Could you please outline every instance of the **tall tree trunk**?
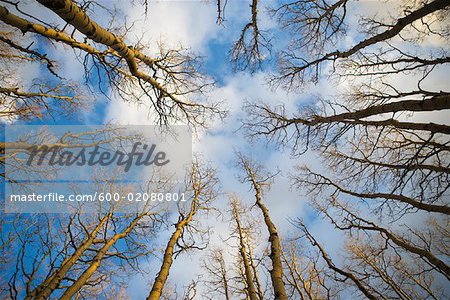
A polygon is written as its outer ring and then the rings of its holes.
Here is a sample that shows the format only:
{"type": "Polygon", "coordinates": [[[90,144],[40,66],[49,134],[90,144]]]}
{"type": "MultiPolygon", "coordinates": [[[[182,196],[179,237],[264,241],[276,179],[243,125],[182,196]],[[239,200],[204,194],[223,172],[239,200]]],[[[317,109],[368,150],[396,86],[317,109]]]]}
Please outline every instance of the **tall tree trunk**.
{"type": "Polygon", "coordinates": [[[237,230],[239,237],[239,251],[242,261],[244,265],[244,272],[247,291],[249,296],[250,300],[258,300],[258,296],[254,285],[253,274],[251,266],[249,260],[246,248],[244,232],[243,231],[240,220],[238,207],[238,203],[235,198],[232,202],[232,211],[234,220],[236,223],[237,230]]]}
{"type": "Polygon", "coordinates": [[[111,213],[109,213],[104,216],[91,232],[84,242],[79,246],[77,248],[74,253],[64,260],[59,268],[41,284],[34,289],[30,294],[25,297],[25,299],[45,299],[49,298],[52,293],[56,290],[61,282],[72,267],[80,258],[84,253],[92,244],[98,232],[111,216],[111,213]]]}
{"type": "Polygon", "coordinates": [[[102,248],[98,250],[98,252],[89,266],[80,276],[63,294],[59,300],[70,300],[86,283],[92,276],[101,264],[104,257],[108,252],[111,247],[119,240],[124,238],[134,229],[137,224],[147,213],[141,213],[133,219],[133,220],[124,231],[120,233],[116,233],[113,237],[108,240],[102,248]]]}
{"type": "Polygon", "coordinates": [[[272,174],[268,178],[260,179],[261,174],[256,173],[261,172],[262,168],[261,166],[253,165],[253,162],[246,158],[241,154],[238,153],[238,161],[246,175],[244,180],[250,182],[250,183],[255,191],[256,206],[261,210],[267,228],[269,233],[269,240],[271,252],[269,256],[272,263],[272,268],[270,271],[271,280],[274,292],[274,298],[277,299],[286,300],[287,296],[283,279],[283,268],[281,258],[281,245],[276,226],[272,221],[270,217],[269,211],[262,201],[261,192],[261,184],[269,184],[269,180],[274,176],[272,174]]]}
{"type": "Polygon", "coordinates": [[[150,66],[156,62],[153,59],[145,55],[138,50],[130,48],[124,41],[112,33],[102,27],[90,18],[77,4],[70,0],[38,0],[38,2],[50,9],[67,22],[90,39],[96,42],[107,46],[116,51],[118,55],[126,60],[129,69],[132,75],[149,83],[161,92],[165,94],[178,103],[179,100],[171,94],[158,82],[152,77],[140,71],[136,59],[150,66]]]}
{"type": "Polygon", "coordinates": [[[249,261],[254,274],[254,279],[256,286],[259,299],[263,300],[264,299],[263,295],[262,288],[259,278],[257,267],[254,262],[253,257],[252,248],[250,244],[249,245],[248,249],[249,257],[249,261]]]}
{"type": "Polygon", "coordinates": [[[262,203],[261,198],[260,189],[258,185],[255,186],[256,192],[255,196],[257,205],[263,213],[265,223],[269,232],[269,240],[270,244],[271,252],[269,256],[272,262],[272,269],[270,272],[274,293],[275,299],[287,299],[287,297],[283,280],[283,270],[281,258],[281,245],[277,230],[275,225],[271,220],[267,207],[262,203]]]}
{"type": "Polygon", "coordinates": [[[146,299],[149,300],[158,300],[161,296],[164,286],[168,278],[170,269],[172,265],[173,261],[173,256],[175,247],[183,232],[183,230],[191,221],[193,217],[197,211],[198,205],[198,198],[199,194],[196,192],[193,200],[191,206],[190,211],[186,218],[182,218],[175,226],[175,230],[172,234],[168,242],[164,253],[163,260],[159,273],[156,277],[153,285],[149,295],[146,299]]]}

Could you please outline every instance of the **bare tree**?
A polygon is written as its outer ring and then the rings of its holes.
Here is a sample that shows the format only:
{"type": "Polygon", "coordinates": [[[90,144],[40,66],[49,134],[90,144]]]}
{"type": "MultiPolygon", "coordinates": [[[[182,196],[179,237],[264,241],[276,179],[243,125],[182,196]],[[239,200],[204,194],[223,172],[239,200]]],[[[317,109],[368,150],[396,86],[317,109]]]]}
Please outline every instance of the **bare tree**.
{"type": "Polygon", "coordinates": [[[340,39],[344,36],[349,9],[357,9],[359,5],[350,5],[348,1],[297,1],[282,5],[272,11],[282,25],[291,30],[291,47],[281,52],[278,71],[270,78],[275,87],[281,86],[291,91],[302,90],[326,77],[349,86],[347,90],[340,89],[335,97],[319,96],[310,106],[302,106],[298,112],[288,111],[285,107],[259,103],[245,105],[249,116],[244,125],[250,137],[264,136],[282,147],[290,147],[296,156],[312,150],[317,153],[322,166],[300,165],[291,175],[294,185],[309,196],[313,205],[348,241],[350,249],[342,249],[343,253],[352,252],[347,258],[348,264],[343,267],[309,233],[305,235],[319,251],[327,268],[338,274],[334,281],[339,288],[342,277],[365,297],[373,299],[395,297],[403,299],[420,298],[432,299],[440,297],[448,278],[446,261],[448,257],[445,227],[449,210],[448,199],[450,158],[449,153],[449,124],[432,119],[439,113],[450,109],[450,92],[443,90],[435,90],[425,82],[436,77],[438,70],[448,68],[448,54],[445,47],[423,47],[422,43],[428,39],[437,39],[446,44],[449,36],[448,26],[449,2],[437,1],[399,3],[389,16],[381,17],[368,14],[360,16],[360,39],[351,46],[343,47],[340,39]],[[369,239],[380,241],[369,250],[378,258],[368,261],[369,254],[360,251],[369,239]],[[388,266],[384,260],[393,259],[396,254],[403,259],[394,266],[388,266]],[[411,81],[412,85],[403,85],[404,77],[411,81]],[[324,75],[320,70],[331,70],[324,75]],[[429,278],[424,283],[420,276],[429,278]]]}
{"type": "Polygon", "coordinates": [[[436,279],[425,272],[420,271],[426,268],[426,262],[418,260],[414,260],[414,264],[410,264],[404,261],[406,256],[401,257],[394,251],[386,251],[380,252],[379,250],[385,241],[373,239],[370,241],[366,240],[355,243],[351,241],[346,246],[349,252],[352,256],[350,261],[355,265],[350,267],[369,279],[370,285],[379,293],[379,297],[383,297],[387,299],[397,298],[402,299],[413,299],[417,298],[426,299],[434,299],[445,298],[445,294],[443,290],[436,289],[433,285],[436,279]]]}
{"type": "Polygon", "coordinates": [[[372,292],[365,284],[363,280],[353,273],[346,270],[336,265],[329,255],[318,241],[311,234],[307,229],[305,225],[299,222],[300,229],[304,232],[305,236],[309,241],[311,245],[317,248],[322,258],[325,262],[329,269],[335,272],[337,276],[343,277],[345,279],[338,279],[339,281],[343,281],[347,280],[351,281],[364,296],[369,299],[379,299],[372,292]]]}
{"type": "MultiPolygon", "coordinates": [[[[248,70],[252,72],[256,71],[267,58],[270,54],[271,44],[270,39],[267,32],[263,32],[258,25],[259,19],[258,15],[260,2],[258,0],[252,0],[250,5],[251,11],[251,20],[246,24],[242,30],[238,40],[234,43],[230,53],[231,60],[236,70],[248,70]]],[[[221,9],[218,13],[218,18],[221,18],[221,9]]],[[[220,5],[220,1],[218,1],[218,5],[220,5]]]]}
{"type": "Polygon", "coordinates": [[[226,300],[230,300],[232,293],[230,289],[230,285],[231,277],[226,261],[224,257],[224,250],[220,248],[215,249],[211,249],[205,260],[202,262],[202,266],[205,270],[208,276],[208,278],[204,280],[204,284],[207,289],[204,296],[206,298],[213,299],[218,296],[224,297],[226,300]]]}
{"type": "Polygon", "coordinates": [[[263,167],[240,154],[238,154],[238,163],[242,169],[245,175],[242,177],[242,181],[250,183],[255,192],[256,205],[261,210],[269,235],[269,239],[271,252],[269,256],[272,262],[272,268],[270,271],[271,278],[274,291],[274,295],[275,299],[287,299],[283,278],[283,269],[281,257],[281,244],[278,232],[276,226],[272,221],[268,209],[262,201],[262,188],[270,186],[271,181],[276,174],[265,174],[263,167]]]}
{"type": "MultiPolygon", "coordinates": [[[[100,82],[106,79],[110,87],[125,100],[142,103],[144,98],[153,110],[157,120],[161,124],[168,124],[177,121],[182,121],[193,125],[206,126],[206,122],[211,115],[223,116],[224,112],[216,104],[207,102],[204,93],[213,83],[199,72],[198,58],[181,49],[166,49],[162,43],[158,45],[159,53],[155,56],[148,56],[142,52],[146,45],[137,44],[133,46],[127,45],[124,39],[126,32],[115,32],[111,29],[103,27],[89,17],[87,12],[95,2],[86,3],[82,6],[70,0],[59,1],[37,1],[57,15],[62,21],[63,30],[58,26],[52,26],[41,20],[32,13],[24,13],[18,4],[12,5],[6,0],[8,7],[0,6],[0,20],[15,30],[24,33],[30,33],[38,38],[42,38],[52,43],[61,43],[75,50],[77,54],[84,63],[87,78],[91,73],[98,75],[100,82]],[[69,35],[63,31],[67,28],[73,28],[73,34],[69,35]],[[22,16],[9,11],[14,10],[22,16]],[[75,38],[80,35],[84,40],[75,38]],[[95,44],[88,43],[89,39],[95,44]]],[[[30,53],[25,47],[14,41],[8,44],[12,52],[43,59],[52,72],[55,64],[43,54],[37,53],[30,53]]],[[[50,97],[45,95],[50,93],[40,92],[44,95],[27,94],[22,93],[23,99],[33,99],[33,97],[50,97]]],[[[13,90],[7,94],[13,96],[18,96],[18,92],[14,93],[14,88],[4,87],[13,90]]],[[[6,37],[2,35],[3,44],[6,37]]]]}
{"type": "MultiPolygon", "coordinates": [[[[131,273],[141,272],[139,265],[142,259],[153,253],[151,240],[163,221],[164,215],[164,210],[158,209],[153,203],[149,202],[137,213],[121,213],[115,210],[119,205],[112,205],[108,208],[100,206],[97,213],[85,213],[82,206],[75,212],[69,215],[54,216],[45,214],[33,216],[19,214],[11,217],[8,226],[7,236],[15,236],[19,243],[10,246],[17,254],[8,271],[8,290],[10,299],[45,299],[57,295],[62,298],[69,299],[73,296],[98,295],[109,288],[104,284],[131,273]],[[125,243],[118,243],[121,239],[125,243]]],[[[98,186],[108,192],[120,192],[129,191],[128,187],[112,183],[98,186]]],[[[163,191],[165,183],[162,179],[153,188],[163,191]]]]}
{"type": "MultiPolygon", "coordinates": [[[[292,43],[296,46],[280,54],[280,74],[273,79],[290,88],[294,88],[310,80],[316,82],[319,78],[321,65],[327,62],[337,63],[341,61],[347,62],[355,57],[363,61],[370,56],[372,45],[381,44],[387,45],[387,50],[377,53],[380,58],[397,50],[388,42],[395,37],[399,36],[407,30],[412,29],[417,33],[410,40],[418,43],[417,37],[421,35],[435,35],[445,38],[449,34],[441,24],[437,29],[424,18],[432,14],[438,15],[439,20],[445,21],[448,2],[442,0],[432,1],[425,3],[416,2],[409,5],[405,3],[400,7],[398,17],[390,23],[371,17],[362,17],[360,21],[366,35],[364,39],[347,49],[337,49],[328,52],[328,48],[334,46],[335,39],[345,31],[348,1],[337,1],[333,2],[321,1],[311,1],[305,0],[282,5],[278,10],[282,22],[294,29],[294,33],[301,33],[293,36],[292,43]],[[301,50],[311,50],[314,56],[310,59],[302,57],[301,50]],[[414,24],[418,21],[425,25],[423,30],[414,24]],[[405,11],[401,11],[404,7],[405,11]]],[[[425,66],[421,58],[408,55],[407,52],[399,51],[401,57],[396,60],[374,61],[369,60],[367,64],[358,64],[359,75],[371,75],[366,68],[374,68],[385,67],[389,69],[390,65],[398,63],[398,72],[404,72],[411,68],[401,68],[404,63],[419,64],[418,68],[425,66]]],[[[444,59],[430,59],[430,65],[444,63],[448,60],[444,59]]]]}
{"type": "Polygon", "coordinates": [[[345,33],[346,25],[344,21],[347,11],[348,0],[330,1],[310,1],[306,0],[302,1],[287,2],[277,7],[270,9],[270,13],[278,20],[282,28],[298,36],[292,39],[288,49],[280,54],[280,59],[283,61],[287,59],[294,58],[290,54],[304,48],[307,53],[315,54],[323,51],[326,46],[335,42],[341,36],[345,33]]]}
{"type": "Polygon", "coordinates": [[[320,254],[316,251],[312,251],[303,243],[299,240],[295,239],[283,244],[282,258],[285,268],[285,279],[288,298],[296,299],[297,298],[304,300],[321,299],[332,299],[338,297],[338,292],[334,283],[330,278],[330,275],[328,269],[320,264],[320,254]]]}
{"type": "Polygon", "coordinates": [[[245,229],[243,229],[240,218],[241,212],[239,208],[239,204],[236,198],[231,201],[232,211],[232,215],[233,219],[236,224],[236,229],[239,241],[239,250],[240,260],[242,261],[243,269],[243,274],[245,282],[245,289],[249,299],[254,300],[258,299],[258,295],[255,287],[254,276],[253,270],[250,262],[253,258],[249,256],[247,248],[247,233],[245,229]]]}
{"type": "MultiPolygon", "coordinates": [[[[127,257],[127,254],[122,252],[116,252],[110,253],[110,249],[119,241],[128,237],[137,226],[142,223],[145,218],[149,218],[151,223],[157,220],[157,212],[148,211],[149,202],[147,202],[142,211],[138,213],[132,218],[130,223],[120,230],[115,231],[110,237],[105,238],[101,247],[95,251],[95,255],[88,264],[87,268],[83,271],[79,277],[75,279],[71,285],[65,290],[60,299],[70,299],[83,288],[83,287],[92,277],[98,269],[105,258],[117,256],[116,257],[127,259],[132,259],[127,257]]],[[[138,253],[133,255],[135,258],[143,254],[138,253]]]]}
{"type": "Polygon", "coordinates": [[[269,275],[267,263],[268,253],[266,244],[260,242],[260,218],[253,214],[250,208],[241,201],[239,199],[236,194],[232,193],[229,196],[229,219],[225,219],[226,223],[230,223],[230,230],[228,234],[217,246],[210,249],[208,254],[202,262],[202,266],[205,271],[205,275],[202,280],[205,290],[202,296],[208,299],[215,299],[218,297],[224,297],[227,299],[244,298],[249,299],[265,299],[270,291],[269,275]]]}
{"type": "Polygon", "coordinates": [[[217,196],[218,182],[215,176],[215,170],[209,167],[203,167],[197,158],[193,164],[191,170],[186,179],[187,190],[193,193],[189,209],[185,210],[180,208],[178,220],[175,225],[175,229],[170,238],[165,249],[161,267],[155,279],[149,295],[146,299],[153,300],[160,299],[172,265],[175,256],[181,252],[191,249],[202,248],[195,245],[194,233],[204,234],[195,223],[194,216],[200,211],[207,211],[211,209],[210,204],[217,196]]]}
{"type": "MultiPolygon", "coordinates": [[[[54,117],[58,115],[68,117],[77,109],[81,108],[82,102],[87,105],[88,103],[84,96],[82,91],[76,83],[61,78],[56,72],[55,63],[42,54],[28,46],[22,46],[18,41],[20,38],[17,32],[9,30],[0,23],[0,65],[2,69],[2,73],[0,76],[0,119],[7,122],[11,122],[19,119],[23,119],[27,120],[35,118],[44,119],[50,117],[54,117]],[[21,77],[22,69],[32,64],[36,64],[46,66],[48,72],[58,79],[57,83],[43,78],[35,78],[31,83],[23,82],[21,77]]],[[[28,43],[32,44],[32,40],[28,43]]]]}

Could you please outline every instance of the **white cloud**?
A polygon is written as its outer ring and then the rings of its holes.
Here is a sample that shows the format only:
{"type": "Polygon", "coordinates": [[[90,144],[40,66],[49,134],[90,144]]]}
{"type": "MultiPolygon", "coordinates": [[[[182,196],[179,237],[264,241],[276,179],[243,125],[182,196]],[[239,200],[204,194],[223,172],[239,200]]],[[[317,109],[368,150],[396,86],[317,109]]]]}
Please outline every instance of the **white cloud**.
{"type": "Polygon", "coordinates": [[[139,20],[133,25],[131,34],[126,37],[137,40],[143,37],[146,42],[156,42],[160,40],[164,41],[168,46],[176,46],[181,43],[183,46],[188,47],[195,51],[201,51],[209,39],[215,37],[218,33],[219,28],[215,23],[215,7],[212,3],[208,3],[199,1],[150,1],[146,17],[143,5],[131,5],[125,1],[118,1],[118,8],[122,9],[128,20],[139,20]]]}
{"type": "MultiPolygon", "coordinates": [[[[253,75],[238,73],[223,78],[223,85],[211,91],[210,98],[223,100],[230,110],[230,117],[223,123],[216,121],[212,124],[211,130],[200,135],[193,145],[194,151],[202,152],[206,160],[212,161],[218,169],[224,191],[236,191],[246,204],[254,203],[253,194],[247,185],[238,183],[236,176],[237,171],[232,163],[234,159],[234,149],[252,153],[254,158],[262,163],[270,170],[274,171],[279,167],[286,176],[294,165],[307,162],[318,167],[320,163],[314,155],[308,154],[296,160],[291,159],[288,152],[275,151],[265,148],[265,144],[261,142],[248,143],[237,129],[240,125],[238,119],[243,116],[242,107],[244,101],[255,102],[266,101],[273,105],[285,104],[288,112],[296,112],[298,103],[305,103],[311,94],[334,95],[340,90],[348,88],[348,82],[340,83],[339,88],[324,79],[317,86],[311,86],[305,93],[288,94],[281,90],[272,90],[266,84],[266,73],[260,72],[253,75]]],[[[216,24],[216,7],[213,2],[208,3],[197,1],[150,1],[148,15],[144,16],[144,8],[140,5],[131,5],[126,1],[117,1],[118,8],[127,16],[127,20],[137,20],[127,38],[127,42],[134,43],[143,37],[145,42],[155,46],[157,41],[164,40],[168,45],[176,46],[180,43],[196,52],[207,54],[209,42],[215,39],[223,40],[236,39],[231,35],[239,32],[241,28],[239,24],[245,21],[250,15],[250,8],[237,1],[230,1],[226,16],[230,16],[225,24],[226,30],[216,24]]],[[[291,188],[289,180],[285,177],[279,176],[269,192],[265,195],[264,200],[270,210],[272,218],[282,233],[286,233],[292,230],[292,225],[288,222],[289,218],[306,217],[305,204],[308,199],[291,188]]],[[[107,105],[105,120],[125,124],[153,124],[153,119],[149,107],[145,104],[128,103],[115,98],[107,105]]],[[[175,260],[170,276],[170,281],[179,285],[188,284],[195,272],[199,272],[198,262],[204,253],[199,251],[192,253],[190,258],[183,254],[179,260],[175,260]]],[[[61,50],[65,47],[59,46],[50,53],[64,64],[61,69],[66,70],[66,76],[80,80],[83,72],[78,61],[74,59],[72,51],[61,50]]],[[[147,277],[137,276],[130,286],[129,291],[133,298],[141,298],[149,288],[150,279],[153,279],[160,265],[159,260],[154,260],[142,268],[151,272],[147,277]]],[[[327,240],[329,251],[333,253],[338,250],[342,240],[340,235],[327,236],[323,233],[332,232],[328,223],[317,220],[312,225],[312,232],[322,240],[327,240]]],[[[219,237],[228,233],[228,224],[221,221],[210,221],[215,233],[213,238],[216,243],[219,237]]],[[[355,25],[343,43],[347,45],[353,45],[358,32],[355,25]]],[[[441,79],[430,82],[433,88],[446,87],[445,74],[441,74],[441,79]]],[[[263,13],[262,28],[270,28],[274,24],[263,13]]],[[[223,208],[227,206],[228,200],[222,196],[217,205],[223,208]]],[[[158,240],[164,246],[169,234],[158,236],[158,240]]],[[[365,2],[367,12],[374,10],[373,2],[365,2]]],[[[400,82],[407,84],[414,81],[401,79],[400,82]]],[[[382,8],[386,11],[384,6],[376,5],[377,9],[382,8]]],[[[439,118],[444,119],[444,113],[439,118]]]]}

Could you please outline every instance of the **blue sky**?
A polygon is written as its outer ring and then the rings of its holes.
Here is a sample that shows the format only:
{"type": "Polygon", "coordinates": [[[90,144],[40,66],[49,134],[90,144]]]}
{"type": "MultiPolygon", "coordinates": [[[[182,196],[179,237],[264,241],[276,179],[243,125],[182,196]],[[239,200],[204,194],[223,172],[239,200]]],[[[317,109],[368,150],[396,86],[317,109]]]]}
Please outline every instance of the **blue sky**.
{"type": "MultiPolygon", "coordinates": [[[[266,101],[273,105],[282,104],[286,105],[288,111],[296,112],[301,105],[311,104],[313,95],[332,96],[349,87],[347,82],[336,83],[329,80],[324,76],[318,85],[307,86],[304,90],[288,93],[281,89],[273,90],[267,83],[268,74],[275,69],[275,56],[264,64],[264,68],[252,74],[245,72],[234,72],[228,58],[228,53],[233,41],[237,39],[243,26],[250,19],[250,9],[246,1],[228,1],[225,22],[221,25],[216,25],[216,6],[214,2],[198,1],[150,1],[148,15],[144,16],[142,7],[128,5],[127,1],[113,2],[123,13],[127,20],[137,20],[126,40],[131,44],[141,38],[151,44],[160,38],[170,45],[175,45],[179,43],[204,57],[206,71],[218,84],[209,94],[210,99],[222,101],[230,111],[228,118],[223,121],[213,120],[208,130],[200,132],[193,142],[193,149],[200,153],[218,169],[224,192],[235,191],[248,205],[253,202],[252,193],[247,186],[238,182],[234,165],[234,149],[248,154],[265,165],[270,170],[282,169],[282,172],[266,196],[267,204],[280,231],[284,234],[292,233],[290,219],[302,217],[312,223],[312,233],[319,233],[319,240],[324,239],[331,245],[330,252],[337,252],[342,243],[341,235],[329,235],[331,226],[317,218],[306,205],[308,199],[301,193],[293,189],[287,175],[292,172],[295,165],[307,163],[317,169],[324,169],[317,155],[309,152],[299,158],[292,159],[289,149],[279,149],[263,140],[249,141],[239,129],[241,119],[245,117],[241,107],[245,101],[256,102],[266,101]]],[[[58,117],[54,119],[34,120],[29,124],[101,124],[109,122],[116,122],[120,124],[152,124],[152,120],[148,118],[148,106],[144,104],[126,103],[112,95],[110,100],[99,92],[96,81],[90,81],[96,99],[87,110],[77,112],[69,119],[58,117]]],[[[203,257],[201,252],[183,256],[174,262],[170,277],[171,283],[185,284],[189,283],[194,274],[201,272],[197,262],[203,257]]],[[[83,80],[83,70],[70,49],[59,45],[54,48],[48,49],[50,57],[57,58],[64,76],[74,80],[83,80]]],[[[264,9],[260,9],[260,26],[262,30],[272,30],[274,47],[273,54],[287,43],[287,34],[274,28],[275,23],[266,13],[264,9]]],[[[358,38],[358,26],[353,22],[357,12],[381,9],[373,0],[362,5],[362,9],[349,16],[349,34],[341,43],[343,47],[354,43],[358,38]]],[[[128,292],[132,298],[141,299],[148,289],[149,278],[153,278],[154,274],[149,277],[137,276],[131,280],[128,292]]],[[[228,224],[219,221],[209,220],[214,231],[211,244],[220,243],[220,236],[225,236],[228,232],[228,224]]],[[[23,78],[25,82],[42,71],[33,68],[23,71],[23,78]]],[[[105,26],[109,19],[99,11],[97,16],[91,16],[105,26]]],[[[227,197],[223,196],[218,200],[217,207],[225,208],[228,202],[227,197]]],[[[148,266],[148,270],[155,270],[159,265],[159,260],[154,260],[148,266]]],[[[169,231],[159,237],[161,244],[165,244],[169,231]]],[[[447,85],[443,79],[433,82],[434,86],[447,85]]],[[[42,15],[54,18],[45,11],[41,11],[42,15]]],[[[90,92],[86,90],[88,98],[95,98],[90,92]]],[[[108,6],[112,6],[112,0],[104,2],[108,6]]],[[[443,114],[437,117],[443,119],[443,114]]]]}
{"type": "MultiPolygon", "coordinates": [[[[218,169],[224,195],[217,200],[216,207],[227,209],[228,197],[224,194],[233,190],[248,204],[253,202],[253,195],[246,185],[239,183],[234,165],[234,151],[242,151],[263,162],[270,169],[281,168],[286,176],[290,166],[289,151],[279,152],[274,145],[261,141],[248,141],[239,130],[240,119],[244,117],[241,107],[244,101],[270,101],[274,103],[290,103],[295,108],[296,95],[289,95],[283,91],[272,91],[266,84],[267,71],[273,69],[272,61],[265,63],[263,69],[251,74],[244,72],[235,73],[228,59],[228,52],[244,25],[250,17],[250,8],[246,3],[239,1],[229,1],[226,13],[227,18],[223,25],[216,25],[216,5],[201,1],[151,1],[149,8],[149,14],[145,17],[140,6],[132,7],[123,2],[116,3],[128,20],[139,20],[127,38],[130,44],[142,36],[150,43],[161,38],[167,43],[175,46],[179,43],[204,57],[206,73],[216,81],[217,87],[208,95],[214,99],[220,99],[230,110],[229,117],[222,122],[218,120],[213,121],[209,130],[201,132],[193,142],[194,150],[200,153],[218,169]]],[[[153,124],[148,118],[148,106],[126,103],[112,95],[110,99],[101,94],[94,76],[89,82],[93,93],[86,89],[87,100],[94,99],[87,110],[76,111],[70,118],[57,116],[40,120],[32,120],[26,124],[68,125],[73,124],[101,124],[112,122],[123,124],[153,124]]],[[[289,229],[288,219],[301,216],[303,201],[291,188],[287,178],[279,176],[270,193],[276,196],[267,203],[282,232],[289,229]]],[[[58,44],[54,48],[41,45],[42,49],[58,61],[60,71],[65,78],[77,81],[84,81],[82,66],[70,49],[58,44]]],[[[194,276],[192,272],[202,273],[197,262],[201,259],[202,252],[185,254],[175,261],[171,273],[170,282],[179,286],[189,283],[194,276]]],[[[145,277],[137,276],[131,280],[127,291],[132,298],[139,299],[147,292],[149,280],[156,275],[151,273],[145,277]]],[[[220,244],[220,237],[225,237],[228,233],[228,224],[212,219],[203,222],[210,222],[213,228],[212,243],[220,244]]],[[[22,70],[21,79],[25,85],[46,72],[45,68],[30,66],[22,70]]],[[[262,9],[260,27],[269,30],[273,24],[264,14],[262,9]]],[[[157,237],[162,247],[167,241],[171,228],[157,237]]],[[[160,260],[154,258],[145,269],[156,270],[159,266],[160,260]]],[[[92,17],[102,25],[107,24],[107,17],[100,14],[92,17]]],[[[43,10],[38,10],[38,14],[50,20],[56,20],[54,16],[43,10]]],[[[35,11],[35,7],[24,5],[31,11],[35,11]]],[[[111,8],[111,0],[104,3],[111,8]]],[[[104,91],[108,92],[108,87],[104,86],[104,91]]]]}

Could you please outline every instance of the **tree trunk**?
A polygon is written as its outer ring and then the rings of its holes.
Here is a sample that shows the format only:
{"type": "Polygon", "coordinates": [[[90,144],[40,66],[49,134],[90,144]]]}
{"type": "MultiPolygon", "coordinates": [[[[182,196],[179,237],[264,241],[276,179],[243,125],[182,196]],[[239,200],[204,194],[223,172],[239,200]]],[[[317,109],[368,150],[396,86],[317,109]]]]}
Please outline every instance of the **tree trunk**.
{"type": "Polygon", "coordinates": [[[110,238],[102,248],[98,250],[98,252],[89,266],[81,275],[64,293],[59,300],[70,300],[86,283],[92,276],[101,264],[103,258],[107,253],[112,246],[119,240],[125,238],[133,229],[142,218],[148,214],[142,213],[133,220],[123,232],[115,234],[112,238],[110,238]]]}
{"type": "Polygon", "coordinates": [[[72,255],[64,260],[59,268],[49,277],[41,284],[32,291],[30,295],[27,295],[25,299],[46,299],[50,297],[54,290],[58,288],[61,282],[72,267],[80,258],[84,253],[92,244],[98,232],[110,217],[111,216],[110,212],[101,219],[101,221],[96,226],[87,238],[75,251],[72,255]]]}
{"type": "Polygon", "coordinates": [[[258,296],[254,284],[252,269],[248,258],[246,249],[244,233],[242,229],[239,214],[238,208],[238,204],[236,198],[232,202],[232,208],[234,220],[235,220],[239,237],[239,252],[244,265],[244,271],[247,290],[250,300],[258,300],[258,296]]]}
{"type": "Polygon", "coordinates": [[[159,272],[155,279],[155,280],[149,295],[146,299],[149,300],[158,300],[161,296],[164,286],[168,278],[170,269],[173,262],[173,258],[174,250],[180,237],[181,237],[183,230],[191,221],[197,210],[198,204],[198,193],[196,193],[193,200],[190,211],[187,217],[181,220],[176,224],[176,228],[168,242],[165,250],[162,264],[159,272]]]}

